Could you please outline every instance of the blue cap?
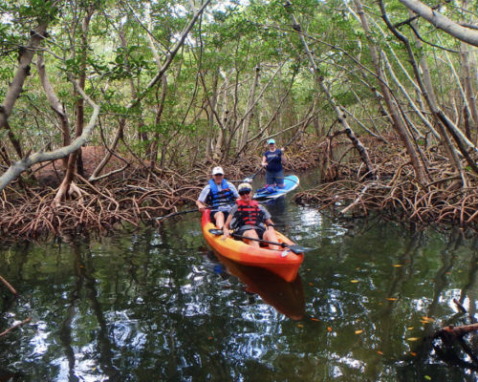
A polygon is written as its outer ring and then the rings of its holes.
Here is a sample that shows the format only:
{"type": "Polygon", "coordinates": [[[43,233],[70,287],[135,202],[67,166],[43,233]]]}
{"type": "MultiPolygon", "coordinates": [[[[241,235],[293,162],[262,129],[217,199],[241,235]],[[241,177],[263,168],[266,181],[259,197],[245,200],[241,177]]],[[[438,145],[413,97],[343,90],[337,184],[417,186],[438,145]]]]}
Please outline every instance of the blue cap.
{"type": "Polygon", "coordinates": [[[270,139],[266,142],[269,144],[275,144],[276,143],[274,139],[270,139]]]}

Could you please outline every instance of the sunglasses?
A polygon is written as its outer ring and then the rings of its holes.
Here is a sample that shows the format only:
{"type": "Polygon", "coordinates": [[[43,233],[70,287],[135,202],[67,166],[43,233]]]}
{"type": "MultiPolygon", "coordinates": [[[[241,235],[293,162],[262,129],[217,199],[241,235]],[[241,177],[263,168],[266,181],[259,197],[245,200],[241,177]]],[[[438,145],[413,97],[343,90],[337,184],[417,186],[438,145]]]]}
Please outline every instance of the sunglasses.
{"type": "Polygon", "coordinates": [[[216,174],[213,176],[223,176],[223,174],[216,174]]]}
{"type": "Polygon", "coordinates": [[[242,190],[244,191],[239,191],[239,195],[251,194],[249,193],[252,191],[248,190],[242,190]]]}

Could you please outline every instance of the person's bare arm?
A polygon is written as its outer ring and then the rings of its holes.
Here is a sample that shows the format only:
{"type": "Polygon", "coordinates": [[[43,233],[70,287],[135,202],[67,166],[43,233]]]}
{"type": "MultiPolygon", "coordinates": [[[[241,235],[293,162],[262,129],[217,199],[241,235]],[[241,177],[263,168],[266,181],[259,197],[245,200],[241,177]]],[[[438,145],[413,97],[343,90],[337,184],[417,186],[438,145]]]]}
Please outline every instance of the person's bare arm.
{"type": "Polygon", "coordinates": [[[282,161],[284,164],[288,162],[288,158],[286,154],[285,153],[285,148],[283,147],[281,148],[282,154],[282,161]]]}
{"type": "Polygon", "coordinates": [[[198,200],[196,200],[196,204],[198,208],[198,209],[200,212],[204,212],[204,210],[208,207],[205,204],[198,200]]]}

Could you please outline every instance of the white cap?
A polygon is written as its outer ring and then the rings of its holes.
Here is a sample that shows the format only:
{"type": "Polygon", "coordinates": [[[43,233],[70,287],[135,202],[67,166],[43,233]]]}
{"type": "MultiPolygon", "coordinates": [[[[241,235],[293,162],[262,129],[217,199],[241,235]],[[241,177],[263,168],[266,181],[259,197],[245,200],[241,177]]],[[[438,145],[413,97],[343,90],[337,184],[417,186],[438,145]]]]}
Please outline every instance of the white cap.
{"type": "Polygon", "coordinates": [[[212,171],[212,175],[215,176],[213,175],[217,175],[219,174],[224,175],[224,171],[223,171],[222,167],[217,166],[219,167],[214,167],[212,171]]]}

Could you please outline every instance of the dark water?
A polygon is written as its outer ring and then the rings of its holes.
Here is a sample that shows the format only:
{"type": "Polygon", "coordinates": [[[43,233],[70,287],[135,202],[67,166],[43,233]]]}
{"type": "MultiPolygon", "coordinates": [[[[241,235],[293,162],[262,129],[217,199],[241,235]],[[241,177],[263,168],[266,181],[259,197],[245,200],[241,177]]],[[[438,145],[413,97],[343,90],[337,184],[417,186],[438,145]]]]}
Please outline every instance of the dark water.
{"type": "MultiPolygon", "coordinates": [[[[428,339],[437,329],[449,324],[460,325],[473,323],[476,316],[478,257],[477,240],[465,240],[458,234],[442,235],[431,230],[421,234],[414,234],[396,225],[373,219],[367,221],[338,221],[319,214],[314,208],[297,206],[289,198],[268,205],[278,228],[301,245],[317,249],[307,253],[298,280],[289,284],[266,272],[222,263],[206,246],[200,230],[200,215],[191,214],[167,221],[159,230],[146,229],[97,240],[71,238],[45,244],[0,245],[0,272],[22,295],[14,300],[2,284],[0,292],[3,297],[0,321],[0,332],[30,316],[33,320],[0,339],[0,381],[375,381],[450,381],[477,380],[472,360],[459,344],[448,349],[448,359],[438,357],[440,350],[447,350],[440,341],[428,339]],[[468,312],[461,314],[452,299],[459,301],[468,312]]],[[[476,355],[476,339],[469,333],[465,340],[476,355]]]]}

